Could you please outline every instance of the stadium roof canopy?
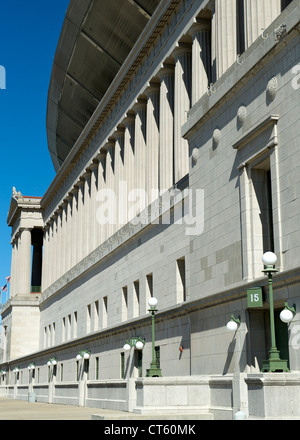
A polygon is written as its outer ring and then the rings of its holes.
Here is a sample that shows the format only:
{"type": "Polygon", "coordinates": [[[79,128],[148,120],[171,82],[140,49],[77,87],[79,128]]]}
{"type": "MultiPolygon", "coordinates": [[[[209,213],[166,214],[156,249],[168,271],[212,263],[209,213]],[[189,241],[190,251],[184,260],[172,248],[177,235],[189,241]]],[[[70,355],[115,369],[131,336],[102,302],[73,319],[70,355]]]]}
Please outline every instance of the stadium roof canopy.
{"type": "Polygon", "coordinates": [[[48,147],[56,172],[60,168],[122,65],[160,2],[160,0],[70,0],[54,59],[48,95],[47,116],[47,125],[48,147]]]}

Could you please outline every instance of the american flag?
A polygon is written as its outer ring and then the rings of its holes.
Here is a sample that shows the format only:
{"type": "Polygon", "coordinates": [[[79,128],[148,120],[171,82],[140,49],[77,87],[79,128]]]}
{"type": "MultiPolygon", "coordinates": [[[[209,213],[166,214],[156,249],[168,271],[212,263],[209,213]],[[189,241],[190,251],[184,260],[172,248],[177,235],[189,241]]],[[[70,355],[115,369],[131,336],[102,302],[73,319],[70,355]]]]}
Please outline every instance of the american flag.
{"type": "Polygon", "coordinates": [[[10,276],[6,277],[7,284],[8,282],[9,284],[11,280],[11,276],[10,276]]]}
{"type": "Polygon", "coordinates": [[[3,292],[6,292],[7,290],[7,284],[1,288],[2,293],[3,292]]]}

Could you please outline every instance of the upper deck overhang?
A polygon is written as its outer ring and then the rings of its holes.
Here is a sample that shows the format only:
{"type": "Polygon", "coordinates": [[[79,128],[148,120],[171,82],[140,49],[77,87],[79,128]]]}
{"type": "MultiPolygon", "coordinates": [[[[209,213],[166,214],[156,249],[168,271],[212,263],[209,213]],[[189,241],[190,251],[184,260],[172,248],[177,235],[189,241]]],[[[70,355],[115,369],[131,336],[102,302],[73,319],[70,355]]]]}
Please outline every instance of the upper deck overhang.
{"type": "Polygon", "coordinates": [[[56,171],[60,168],[118,72],[161,0],[115,0],[111,1],[99,0],[70,0],[63,25],[54,59],[48,95],[47,112],[46,122],[49,151],[56,171]]]}

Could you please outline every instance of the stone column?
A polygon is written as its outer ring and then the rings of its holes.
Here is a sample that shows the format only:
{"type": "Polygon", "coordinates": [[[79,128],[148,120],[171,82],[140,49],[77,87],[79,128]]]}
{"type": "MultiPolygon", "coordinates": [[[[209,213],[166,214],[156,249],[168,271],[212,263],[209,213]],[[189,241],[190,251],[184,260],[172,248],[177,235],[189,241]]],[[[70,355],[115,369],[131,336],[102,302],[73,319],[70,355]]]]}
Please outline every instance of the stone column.
{"type": "Polygon", "coordinates": [[[106,179],[107,201],[107,212],[106,239],[107,239],[116,232],[117,214],[117,208],[116,191],[115,189],[116,185],[114,171],[115,143],[113,139],[107,141],[106,147],[106,173],[105,171],[106,179]]]}
{"type": "Polygon", "coordinates": [[[72,265],[72,246],[74,238],[72,232],[73,221],[72,212],[72,205],[73,197],[72,193],[69,193],[65,200],[66,206],[66,222],[67,220],[65,232],[66,240],[66,246],[65,267],[65,271],[67,271],[71,269],[72,265]]]}
{"type": "Polygon", "coordinates": [[[74,267],[77,263],[77,244],[78,240],[77,238],[79,229],[78,220],[79,216],[78,215],[78,197],[79,189],[78,185],[75,185],[71,191],[69,196],[72,196],[72,217],[71,224],[72,222],[71,229],[71,248],[70,263],[70,267],[74,267]]]}
{"type": "Polygon", "coordinates": [[[90,247],[91,227],[90,220],[91,212],[90,208],[91,204],[91,194],[90,190],[91,184],[91,170],[88,168],[83,176],[84,180],[84,197],[83,202],[84,200],[83,213],[83,236],[82,249],[83,255],[82,253],[82,258],[86,257],[90,251],[90,247]]]}
{"type": "Polygon", "coordinates": [[[215,10],[214,31],[216,35],[215,42],[216,46],[215,50],[216,56],[216,70],[217,78],[218,80],[237,59],[237,7],[236,0],[215,0],[215,10]]]}
{"type": "MultiPolygon", "coordinates": [[[[127,194],[126,199],[127,197],[126,203],[131,192],[134,187],[135,181],[134,177],[135,163],[135,115],[130,112],[124,120],[125,131],[124,134],[124,179],[127,183],[127,194]]],[[[127,203],[127,212],[129,213],[130,208],[130,204],[127,203]]],[[[131,220],[128,215],[126,223],[131,220]]]]}
{"type": "Polygon", "coordinates": [[[30,229],[23,229],[21,231],[19,253],[18,270],[19,286],[19,290],[17,293],[22,295],[26,295],[30,294],[31,288],[31,233],[30,229]]]}
{"type": "Polygon", "coordinates": [[[159,84],[153,83],[146,89],[147,101],[147,110],[146,115],[147,119],[146,126],[146,166],[147,170],[146,175],[146,189],[148,196],[148,205],[158,198],[159,184],[159,110],[160,88],[159,84]]]}
{"type": "Polygon", "coordinates": [[[147,201],[146,192],[146,110],[147,102],[143,99],[139,99],[137,103],[133,106],[133,110],[136,112],[135,123],[135,154],[134,175],[135,179],[134,188],[137,192],[136,193],[136,200],[137,214],[144,210],[146,206],[147,201]]]}
{"type": "Polygon", "coordinates": [[[211,20],[198,19],[196,23],[191,27],[190,33],[193,39],[192,50],[192,105],[194,105],[207,91],[211,78],[211,20]]]}
{"type": "Polygon", "coordinates": [[[102,244],[105,240],[106,236],[106,225],[103,225],[101,216],[100,201],[102,198],[101,194],[106,188],[105,163],[106,165],[106,152],[101,151],[97,157],[98,162],[98,176],[97,181],[98,183],[96,199],[96,245],[98,246],[102,244]]]}
{"type": "Polygon", "coordinates": [[[281,0],[244,0],[244,14],[245,36],[245,48],[247,49],[281,13],[281,0]]]}
{"type": "Polygon", "coordinates": [[[91,171],[90,190],[90,227],[89,248],[89,252],[92,252],[96,247],[96,224],[97,226],[96,219],[96,201],[98,182],[97,183],[98,177],[98,161],[99,160],[95,159],[90,166],[91,171]]]}
{"type": "Polygon", "coordinates": [[[190,109],[191,105],[191,49],[190,45],[185,44],[181,44],[174,50],[175,64],[174,91],[174,180],[175,184],[189,172],[189,145],[187,140],[182,137],[181,130],[187,119],[187,113],[190,109]]]}
{"type": "Polygon", "coordinates": [[[114,152],[114,168],[115,188],[117,209],[116,228],[117,230],[125,224],[127,223],[127,195],[125,190],[124,185],[127,186],[127,182],[125,182],[124,177],[124,132],[125,130],[123,126],[118,126],[116,131],[114,134],[115,143],[114,152]]]}
{"type": "Polygon", "coordinates": [[[68,244],[68,222],[67,213],[68,205],[68,201],[69,200],[65,199],[62,204],[61,207],[62,208],[61,219],[62,223],[61,224],[61,244],[62,248],[61,257],[61,267],[60,276],[62,276],[66,271],[67,270],[68,258],[69,249],[68,244]]]}
{"type": "Polygon", "coordinates": [[[77,218],[76,237],[76,264],[84,258],[84,227],[85,229],[84,220],[84,194],[85,180],[82,176],[78,182],[77,181],[78,189],[78,214],[77,218]]]}
{"type": "Polygon", "coordinates": [[[62,209],[63,208],[59,207],[56,212],[57,216],[56,223],[57,221],[57,228],[55,252],[56,257],[55,266],[56,267],[55,274],[55,280],[59,279],[61,275],[62,269],[62,255],[63,251],[62,240],[62,209]]]}
{"type": "Polygon", "coordinates": [[[174,110],[174,70],[173,66],[166,66],[158,73],[161,81],[160,94],[160,125],[159,154],[159,186],[160,190],[167,190],[174,185],[174,154],[173,150],[174,136],[174,118],[173,114],[174,110]]]}

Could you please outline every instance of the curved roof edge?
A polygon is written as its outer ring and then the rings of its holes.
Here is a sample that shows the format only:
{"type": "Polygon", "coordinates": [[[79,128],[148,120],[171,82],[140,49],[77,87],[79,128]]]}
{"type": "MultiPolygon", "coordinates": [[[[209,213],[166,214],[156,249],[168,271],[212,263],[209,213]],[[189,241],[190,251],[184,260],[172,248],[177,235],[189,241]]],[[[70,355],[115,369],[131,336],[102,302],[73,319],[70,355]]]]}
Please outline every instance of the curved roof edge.
{"type": "Polygon", "coordinates": [[[60,169],[115,77],[138,39],[161,0],[115,0],[111,2],[100,0],[71,0],[66,13],[54,58],[48,94],[46,125],[49,151],[56,173],[60,169]]]}

